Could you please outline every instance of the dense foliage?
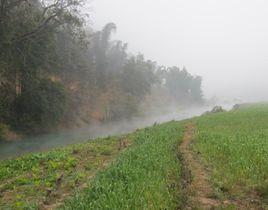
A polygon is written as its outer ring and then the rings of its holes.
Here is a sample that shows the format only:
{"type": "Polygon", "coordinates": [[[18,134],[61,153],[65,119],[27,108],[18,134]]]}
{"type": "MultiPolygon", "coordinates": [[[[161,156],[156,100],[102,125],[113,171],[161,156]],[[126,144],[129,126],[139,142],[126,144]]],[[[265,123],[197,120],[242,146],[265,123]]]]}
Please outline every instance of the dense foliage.
{"type": "Polygon", "coordinates": [[[29,91],[25,91],[18,96],[15,101],[15,127],[18,126],[17,129],[29,130],[38,132],[41,128],[44,131],[49,128],[53,128],[59,122],[61,117],[64,113],[66,109],[66,94],[63,85],[59,83],[53,82],[49,80],[41,80],[34,88],[29,91]]]}
{"type": "MultiPolygon", "coordinates": [[[[51,0],[47,1],[29,0],[18,1],[14,0],[0,0],[0,123],[9,125],[14,129],[26,132],[44,132],[60,124],[64,126],[82,125],[94,121],[103,121],[118,120],[122,118],[129,118],[140,113],[141,105],[153,91],[155,98],[159,97],[162,90],[179,104],[202,103],[201,78],[190,75],[185,69],[160,67],[156,63],[146,59],[141,55],[134,56],[127,53],[127,44],[120,41],[113,41],[109,38],[116,29],[116,25],[112,23],[107,24],[101,31],[94,31],[83,26],[85,16],[80,13],[80,8],[84,3],[80,0],[51,0]]],[[[157,105],[156,101],[151,100],[146,106],[157,105]]]]}

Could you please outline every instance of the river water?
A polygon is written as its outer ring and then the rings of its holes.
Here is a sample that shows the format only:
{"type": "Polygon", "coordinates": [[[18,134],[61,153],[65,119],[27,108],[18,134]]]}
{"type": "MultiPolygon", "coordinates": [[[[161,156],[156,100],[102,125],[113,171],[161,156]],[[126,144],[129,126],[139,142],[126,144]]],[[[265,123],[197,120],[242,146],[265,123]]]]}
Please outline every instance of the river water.
{"type": "Polygon", "coordinates": [[[153,125],[155,123],[161,123],[173,120],[181,120],[201,115],[205,111],[210,109],[210,107],[203,107],[201,108],[193,108],[178,112],[172,112],[168,114],[160,116],[144,118],[135,118],[131,120],[125,121],[115,122],[106,124],[98,125],[92,125],[88,127],[71,130],[63,131],[51,134],[42,135],[31,137],[26,138],[19,141],[11,142],[0,142],[0,159],[4,159],[22,155],[27,153],[43,151],[68,145],[76,143],[81,143],[89,140],[90,139],[112,135],[117,135],[129,133],[134,131],[139,128],[143,128],[147,126],[153,125]]]}

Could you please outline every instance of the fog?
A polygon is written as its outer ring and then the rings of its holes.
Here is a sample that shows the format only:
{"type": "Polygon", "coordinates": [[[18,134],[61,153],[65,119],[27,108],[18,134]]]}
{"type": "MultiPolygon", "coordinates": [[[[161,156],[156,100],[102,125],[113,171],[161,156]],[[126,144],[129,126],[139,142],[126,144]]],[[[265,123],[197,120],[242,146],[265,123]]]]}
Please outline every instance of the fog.
{"type": "MultiPolygon", "coordinates": [[[[106,137],[112,135],[120,135],[129,133],[135,131],[136,129],[143,128],[147,126],[151,126],[155,124],[167,122],[173,120],[181,120],[197,116],[212,108],[208,106],[204,106],[202,107],[194,107],[187,109],[183,109],[179,111],[174,110],[170,110],[169,114],[161,115],[156,115],[153,117],[146,117],[148,118],[140,117],[133,118],[130,120],[122,120],[118,122],[112,122],[104,124],[102,123],[91,125],[86,127],[68,130],[63,130],[60,132],[53,133],[31,137],[27,137],[11,142],[4,142],[0,141],[0,160],[3,159],[14,157],[33,152],[37,152],[46,151],[50,149],[57,148],[71,144],[82,143],[91,139],[106,137]]],[[[229,109],[231,106],[226,106],[223,108],[229,109]]]]}
{"type": "MultiPolygon", "coordinates": [[[[93,31],[93,43],[88,51],[77,46],[75,47],[68,37],[65,41],[70,42],[73,49],[67,47],[71,54],[78,55],[70,62],[74,62],[73,72],[69,72],[69,62],[71,58],[62,53],[65,49],[65,42],[59,43],[58,50],[62,55],[64,75],[68,72],[65,84],[70,93],[76,92],[81,99],[76,101],[76,95],[72,93],[74,103],[65,113],[71,112],[68,119],[75,128],[77,124],[82,125],[79,129],[61,130],[61,132],[33,137],[26,137],[19,142],[0,142],[0,158],[23,154],[28,152],[45,150],[60,146],[79,142],[109,135],[117,135],[134,131],[135,129],[170,120],[179,120],[199,115],[212,107],[205,107],[188,109],[191,103],[198,102],[198,95],[200,104],[220,105],[224,104],[230,106],[236,103],[259,101],[268,101],[268,96],[266,92],[268,85],[266,81],[268,62],[268,25],[266,21],[268,17],[268,2],[261,0],[254,1],[244,0],[227,0],[223,1],[207,0],[200,1],[196,0],[164,0],[137,0],[133,1],[127,0],[88,0],[82,12],[90,14],[87,23],[93,31]],[[187,69],[187,77],[179,76],[178,81],[182,78],[188,83],[188,89],[179,87],[174,89],[174,80],[168,82],[172,86],[164,85],[168,78],[176,78],[172,73],[170,77],[159,77],[163,84],[154,87],[154,91],[148,95],[144,94],[146,87],[136,95],[132,93],[132,103],[127,103],[129,94],[133,88],[138,88],[144,84],[149,84],[146,78],[151,78],[149,74],[133,77],[132,73],[141,62],[145,66],[151,66],[150,62],[146,63],[141,55],[137,63],[134,58],[126,65],[122,65],[125,57],[141,52],[147,58],[167,67],[178,66],[187,69]],[[117,41],[117,48],[108,49],[110,34],[115,27],[111,22],[116,24],[117,31],[110,40],[121,40],[128,43],[128,53],[125,53],[125,45],[117,41]],[[214,103],[218,100],[203,100],[200,86],[201,80],[195,75],[200,75],[203,79],[203,89],[205,99],[218,98],[221,103],[214,103]],[[79,92],[79,84],[82,80],[89,90],[100,90],[93,94],[89,91],[79,92]],[[114,68],[123,79],[112,80],[109,76],[114,68]],[[110,60],[106,58],[107,51],[111,53],[110,60]],[[120,54],[112,53],[112,49],[117,49],[120,54]],[[80,69],[79,64],[85,62],[85,67],[80,69]],[[112,66],[118,58],[118,65],[112,66]],[[111,86],[115,90],[109,92],[111,86]],[[124,110],[132,111],[134,113],[128,113],[124,110]],[[105,123],[94,124],[96,121],[105,123]],[[125,74],[119,73],[123,69],[125,74]],[[86,126],[84,122],[91,122],[86,126]],[[73,74],[78,77],[73,79],[73,74]],[[105,66],[109,63],[109,69],[105,66]],[[75,110],[79,106],[81,110],[75,110]],[[99,65],[95,65],[96,60],[99,65]],[[173,105],[172,101],[177,101],[173,105]],[[123,83],[118,85],[119,81],[123,83]]],[[[32,117],[31,112],[33,103],[29,102],[25,106],[25,116],[32,117]]],[[[21,87],[15,84],[18,95],[22,95],[21,87]]],[[[20,120],[20,108],[15,112],[20,120]]],[[[62,123],[57,126],[64,128],[69,127],[62,123]]],[[[32,126],[36,124],[35,118],[33,118],[32,126]]],[[[20,125],[24,126],[25,122],[21,121],[20,125]]],[[[41,96],[37,91],[35,96],[41,96]]],[[[46,109],[43,113],[49,113],[46,109]]],[[[11,91],[4,89],[7,93],[11,91]]],[[[30,99],[35,98],[29,95],[30,99]]],[[[52,115],[45,119],[50,119],[52,115]]]]}
{"type": "Polygon", "coordinates": [[[268,99],[266,92],[268,88],[268,83],[266,82],[268,62],[267,56],[268,54],[268,26],[267,22],[268,16],[268,2],[264,0],[227,0],[223,1],[207,0],[159,0],[155,1],[151,0],[115,0],[111,1],[103,0],[95,0],[88,2],[86,11],[90,14],[91,22],[93,27],[99,29],[108,22],[116,22],[118,30],[114,38],[123,40],[129,44],[129,51],[134,53],[141,52],[148,58],[156,61],[160,64],[171,66],[175,65],[186,66],[189,72],[202,76],[204,92],[207,98],[214,96],[223,99],[239,99],[244,102],[249,101],[263,101],[268,99]]]}

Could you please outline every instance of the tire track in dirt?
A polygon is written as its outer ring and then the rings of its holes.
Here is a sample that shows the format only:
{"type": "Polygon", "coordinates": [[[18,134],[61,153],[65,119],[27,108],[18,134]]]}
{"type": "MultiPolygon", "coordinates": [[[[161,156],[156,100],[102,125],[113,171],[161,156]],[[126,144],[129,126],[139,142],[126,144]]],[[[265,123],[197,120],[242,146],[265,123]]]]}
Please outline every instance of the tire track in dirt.
{"type": "Polygon", "coordinates": [[[225,209],[231,206],[234,207],[230,209],[245,210],[256,210],[263,209],[258,205],[254,205],[246,201],[232,200],[221,200],[215,197],[213,188],[211,184],[210,177],[208,171],[201,162],[197,154],[193,151],[192,146],[194,135],[195,130],[195,126],[193,122],[186,124],[185,128],[184,133],[183,141],[179,147],[179,151],[182,164],[183,175],[182,176],[182,186],[184,190],[184,196],[185,200],[184,209],[225,209]]]}

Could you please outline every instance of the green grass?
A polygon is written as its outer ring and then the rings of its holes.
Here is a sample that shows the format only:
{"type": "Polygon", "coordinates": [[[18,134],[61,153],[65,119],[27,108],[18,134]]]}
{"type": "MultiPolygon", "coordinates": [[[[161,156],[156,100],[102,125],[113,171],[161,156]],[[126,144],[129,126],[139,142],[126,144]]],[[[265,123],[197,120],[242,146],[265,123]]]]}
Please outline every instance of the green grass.
{"type": "Polygon", "coordinates": [[[96,178],[90,182],[90,187],[81,192],[77,193],[74,198],[66,202],[62,209],[103,209],[101,210],[110,209],[122,210],[129,209],[176,209],[181,203],[179,188],[180,178],[180,165],[177,158],[177,154],[178,144],[182,138],[182,126],[177,122],[171,122],[166,124],[156,126],[138,131],[132,135],[134,145],[119,156],[114,164],[109,169],[97,174],[96,178]]]}
{"type": "Polygon", "coordinates": [[[195,150],[199,152],[207,165],[211,168],[212,174],[212,181],[217,189],[221,192],[227,192],[231,195],[243,198],[246,197],[247,193],[256,193],[260,194],[264,201],[267,200],[268,192],[268,105],[262,104],[258,104],[247,108],[243,108],[239,110],[216,114],[208,115],[195,119],[197,126],[195,150]]]}
{"type": "Polygon", "coordinates": [[[60,204],[63,209],[170,209],[174,209],[180,205],[180,165],[177,157],[179,144],[183,134],[182,123],[175,122],[171,122],[162,125],[158,125],[140,130],[126,136],[118,137],[110,137],[103,139],[99,139],[82,144],[75,145],[46,152],[26,155],[21,157],[0,161],[0,209],[41,209],[49,206],[55,208],[60,204]]]}
{"type": "MultiPolygon", "coordinates": [[[[105,139],[98,139],[87,143],[79,144],[60,149],[57,149],[47,152],[32,154],[13,159],[0,161],[0,209],[36,209],[44,204],[48,205],[52,205],[64,199],[67,195],[71,194],[76,190],[83,188],[85,183],[100,169],[101,169],[119,153],[119,138],[114,137],[110,137],[105,139]],[[51,191],[50,195],[47,191],[51,191]]],[[[129,145],[130,140],[123,140],[129,145]]]]}
{"type": "MultiPolygon", "coordinates": [[[[194,121],[196,126],[195,140],[193,147],[209,170],[217,198],[224,200],[227,196],[232,199],[250,199],[252,194],[260,195],[264,207],[267,207],[268,193],[268,105],[260,104],[234,111],[212,114],[180,122],[171,122],[139,130],[126,136],[120,137],[111,137],[104,139],[99,139],[83,144],[75,145],[64,148],[42,153],[32,154],[9,160],[0,161],[0,209],[38,209],[45,205],[61,204],[58,208],[67,210],[72,209],[96,209],[107,210],[114,209],[118,210],[133,209],[171,209],[183,208],[184,195],[180,185],[181,181],[181,167],[178,157],[178,146],[183,138],[184,124],[194,121]],[[50,189],[51,194],[47,195],[50,189]],[[131,144],[128,148],[124,148],[131,144]]],[[[227,208],[235,209],[234,205],[227,208]]]]}

